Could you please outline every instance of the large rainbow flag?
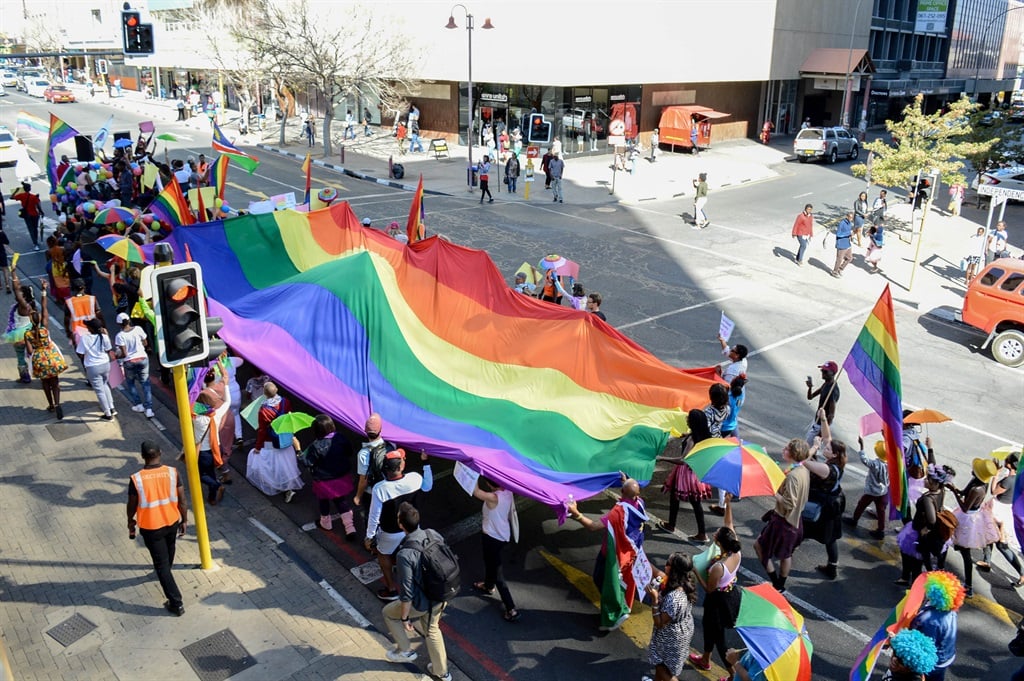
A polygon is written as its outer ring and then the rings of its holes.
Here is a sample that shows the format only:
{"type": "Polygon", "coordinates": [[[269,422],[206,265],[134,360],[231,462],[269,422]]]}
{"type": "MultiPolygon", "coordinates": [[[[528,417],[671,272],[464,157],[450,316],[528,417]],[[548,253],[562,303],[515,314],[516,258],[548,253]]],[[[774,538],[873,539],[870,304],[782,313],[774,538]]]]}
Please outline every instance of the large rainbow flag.
{"type": "Polygon", "coordinates": [[[704,407],[714,369],[683,370],[667,365],[594,315],[539,301],[513,291],[487,254],[434,237],[406,246],[380,231],[362,228],[347,202],[314,212],[280,211],[264,215],[248,215],[174,230],[169,240],[181,261],[186,248],[203,267],[210,314],[223,317],[222,338],[240,354],[304,400],[358,433],[372,411],[383,415],[385,437],[406,447],[463,462],[512,490],[561,510],[569,493],[579,500],[620,484],[619,470],[647,482],[673,428],[684,431],[686,410],[704,407]]]}
{"type": "Polygon", "coordinates": [[[45,120],[28,112],[21,110],[18,114],[16,122],[16,129],[19,136],[27,134],[34,134],[40,136],[46,136],[49,132],[49,125],[45,120]]]}
{"type": "Polygon", "coordinates": [[[55,147],[59,144],[75,137],[80,133],[52,113],[50,115],[49,131],[47,143],[47,162],[46,169],[50,184],[50,193],[55,192],[59,179],[57,176],[57,164],[55,154],[55,147]]]}
{"type": "Polygon", "coordinates": [[[900,365],[894,313],[890,288],[886,285],[843,365],[851,384],[879,417],[884,425],[883,431],[890,482],[890,514],[893,518],[909,516],[910,511],[907,477],[903,458],[902,437],[903,422],[900,365]]]}

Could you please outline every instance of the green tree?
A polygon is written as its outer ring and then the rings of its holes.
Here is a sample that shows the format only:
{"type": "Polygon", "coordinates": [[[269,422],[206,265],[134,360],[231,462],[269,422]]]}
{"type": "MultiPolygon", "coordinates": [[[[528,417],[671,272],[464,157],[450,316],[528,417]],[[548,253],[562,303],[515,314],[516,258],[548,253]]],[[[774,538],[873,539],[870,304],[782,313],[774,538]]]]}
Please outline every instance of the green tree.
{"type": "MultiPolygon", "coordinates": [[[[886,127],[892,138],[893,146],[881,139],[865,144],[863,148],[873,153],[870,180],[874,184],[890,187],[901,187],[910,185],[919,171],[937,169],[942,182],[949,184],[966,184],[963,172],[965,158],[983,153],[995,143],[991,140],[977,141],[968,137],[972,131],[970,114],[978,107],[965,97],[951,104],[947,112],[923,113],[923,95],[919,95],[904,109],[902,121],[886,121],[886,127]]],[[[857,177],[864,177],[868,171],[867,165],[863,163],[852,166],[851,170],[857,177]]]]}

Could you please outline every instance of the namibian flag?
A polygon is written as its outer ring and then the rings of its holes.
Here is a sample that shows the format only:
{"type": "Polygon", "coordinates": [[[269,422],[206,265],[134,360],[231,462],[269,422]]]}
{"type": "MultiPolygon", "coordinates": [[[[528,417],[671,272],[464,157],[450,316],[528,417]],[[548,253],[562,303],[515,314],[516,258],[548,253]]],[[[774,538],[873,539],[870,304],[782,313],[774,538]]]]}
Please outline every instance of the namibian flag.
{"type": "Polygon", "coordinates": [[[194,219],[177,180],[172,176],[171,180],[149,206],[150,212],[157,216],[160,221],[170,226],[193,225],[194,219]]]}
{"type": "Polygon", "coordinates": [[[216,192],[217,197],[223,200],[229,159],[228,155],[220,155],[214,162],[210,164],[208,172],[208,186],[214,187],[216,192]]]}
{"type": "Polygon", "coordinates": [[[601,583],[597,585],[600,589],[601,597],[600,626],[602,630],[615,630],[628,618],[637,590],[632,568],[638,553],[638,545],[631,537],[642,537],[642,526],[648,519],[643,510],[624,502],[618,502],[608,514],[606,539],[603,551],[599,558],[604,563],[601,583]]]}
{"type": "Polygon", "coordinates": [[[227,156],[245,170],[251,174],[255,171],[259,164],[259,160],[255,157],[248,154],[237,148],[224,134],[216,123],[214,123],[213,136],[211,147],[215,150],[227,156]]]}
{"type": "Polygon", "coordinates": [[[907,477],[903,459],[902,436],[903,424],[901,375],[894,313],[890,288],[886,285],[843,365],[851,384],[884,423],[883,431],[890,482],[890,514],[893,518],[909,516],[910,511],[907,477]]]}
{"type": "Polygon", "coordinates": [[[417,241],[425,238],[425,211],[423,203],[423,177],[421,173],[419,180],[418,186],[412,201],[407,221],[407,230],[408,242],[411,244],[417,241]]]}
{"type": "Polygon", "coordinates": [[[50,181],[50,193],[54,193],[58,184],[57,169],[57,164],[54,152],[55,146],[72,138],[79,134],[77,130],[71,128],[68,124],[51,113],[50,118],[49,133],[47,143],[47,175],[50,181]]]}

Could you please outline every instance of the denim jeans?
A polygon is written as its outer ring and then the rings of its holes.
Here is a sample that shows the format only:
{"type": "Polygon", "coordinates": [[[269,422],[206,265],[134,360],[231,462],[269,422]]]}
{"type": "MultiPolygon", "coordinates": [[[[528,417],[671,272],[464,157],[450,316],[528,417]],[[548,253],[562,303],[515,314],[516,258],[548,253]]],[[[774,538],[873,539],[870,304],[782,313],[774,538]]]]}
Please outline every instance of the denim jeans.
{"type": "Polygon", "coordinates": [[[797,255],[796,260],[801,263],[804,261],[804,257],[808,246],[809,245],[810,237],[804,236],[796,236],[799,246],[797,255]]]}
{"type": "Polygon", "coordinates": [[[147,409],[152,409],[152,400],[151,385],[149,381],[149,358],[144,358],[137,361],[125,361],[122,366],[125,377],[123,389],[134,406],[141,403],[147,409]],[[135,384],[136,380],[142,388],[142,394],[141,398],[135,384]]]}
{"type": "Polygon", "coordinates": [[[110,366],[109,361],[101,365],[91,366],[85,367],[87,380],[94,391],[97,397],[104,414],[110,414],[113,408],[113,400],[108,381],[109,381],[110,366]]]}

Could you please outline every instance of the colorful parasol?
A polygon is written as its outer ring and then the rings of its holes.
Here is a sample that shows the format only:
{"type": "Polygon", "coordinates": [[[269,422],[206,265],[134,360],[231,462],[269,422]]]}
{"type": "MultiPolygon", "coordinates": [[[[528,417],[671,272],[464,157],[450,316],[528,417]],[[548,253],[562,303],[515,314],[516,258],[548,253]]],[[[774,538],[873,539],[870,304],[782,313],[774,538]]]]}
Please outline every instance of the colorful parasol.
{"type": "Polygon", "coordinates": [[[939,423],[952,421],[952,419],[939,411],[931,409],[922,409],[909,413],[903,420],[904,424],[913,424],[917,425],[929,423],[939,423]]]}
{"type": "Polygon", "coordinates": [[[812,677],[811,662],[813,647],[802,616],[792,606],[771,584],[762,583],[743,590],[735,627],[750,652],[763,669],[766,681],[810,681],[812,677]]]}
{"type": "Polygon", "coordinates": [[[753,496],[774,495],[786,476],[760,445],[732,438],[710,438],[696,444],[684,460],[703,482],[724,489],[739,498],[753,496]]]}
{"type": "Polygon", "coordinates": [[[1009,454],[1014,453],[1020,454],[1022,450],[1022,447],[1018,445],[1006,445],[995,449],[989,454],[990,457],[1001,460],[1004,460],[1009,454]]]}
{"type": "Polygon", "coordinates": [[[92,219],[94,224],[112,225],[121,222],[128,224],[133,224],[137,217],[137,213],[135,211],[121,207],[110,207],[97,212],[92,219]]]}
{"type": "Polygon", "coordinates": [[[142,264],[146,262],[146,258],[140,246],[131,239],[126,237],[117,237],[116,241],[108,242],[110,243],[103,248],[108,252],[130,263],[142,264]]]}
{"type": "Polygon", "coordinates": [[[276,433],[295,433],[310,426],[314,421],[314,417],[304,413],[298,412],[288,412],[277,417],[270,424],[276,433]]]}
{"type": "Polygon", "coordinates": [[[538,264],[538,268],[543,272],[547,270],[554,269],[559,276],[568,276],[578,280],[579,276],[579,266],[576,262],[569,260],[565,257],[554,254],[549,254],[542,259],[538,264]]]}

